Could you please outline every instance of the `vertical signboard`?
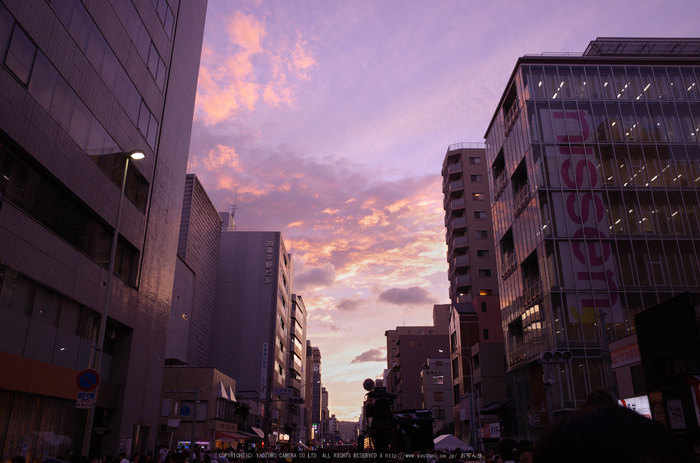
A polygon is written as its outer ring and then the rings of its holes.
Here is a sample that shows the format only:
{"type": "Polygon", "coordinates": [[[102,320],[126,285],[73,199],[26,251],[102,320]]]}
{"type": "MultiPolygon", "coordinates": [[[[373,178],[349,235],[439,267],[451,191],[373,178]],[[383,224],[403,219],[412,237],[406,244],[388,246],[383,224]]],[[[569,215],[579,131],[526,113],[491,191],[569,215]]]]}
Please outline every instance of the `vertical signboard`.
{"type": "Polygon", "coordinates": [[[592,147],[585,144],[594,142],[592,117],[584,110],[549,110],[541,109],[540,114],[545,142],[554,144],[545,147],[548,186],[564,189],[563,193],[552,192],[552,204],[555,211],[564,210],[564,214],[555,214],[557,235],[561,237],[568,236],[572,240],[558,242],[561,267],[573,269],[573,272],[564,272],[564,287],[568,290],[583,290],[591,293],[567,294],[568,317],[570,323],[591,323],[595,321],[596,310],[606,314],[606,323],[625,322],[618,294],[617,277],[609,237],[609,225],[604,204],[602,173],[598,167],[598,162],[592,147]]]}
{"type": "Polygon", "coordinates": [[[268,365],[268,355],[269,351],[267,342],[263,342],[262,347],[261,377],[260,389],[261,395],[265,392],[265,389],[267,385],[268,365]]]}

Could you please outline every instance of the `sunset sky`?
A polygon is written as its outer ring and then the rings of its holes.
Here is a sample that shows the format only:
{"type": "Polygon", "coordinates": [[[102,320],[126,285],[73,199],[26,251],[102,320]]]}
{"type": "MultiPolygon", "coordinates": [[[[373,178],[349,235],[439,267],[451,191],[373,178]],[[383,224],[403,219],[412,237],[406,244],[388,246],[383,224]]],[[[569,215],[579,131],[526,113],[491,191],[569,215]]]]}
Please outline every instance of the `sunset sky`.
{"type": "Polygon", "coordinates": [[[308,337],[322,353],[322,382],[329,392],[330,412],[342,420],[357,420],[361,411],[364,378],[380,376],[386,365],[385,331],[400,325],[432,324],[432,305],[449,302],[440,170],[448,144],[481,141],[518,56],[548,52],[582,52],[595,37],[672,37],[699,36],[697,0],[481,1],[467,0],[413,1],[383,0],[367,1],[277,0],[255,1],[209,0],[188,171],[198,175],[218,211],[227,211],[236,200],[238,229],[282,231],[287,249],[293,253],[295,270],[294,292],[304,297],[309,314],[308,337]]]}

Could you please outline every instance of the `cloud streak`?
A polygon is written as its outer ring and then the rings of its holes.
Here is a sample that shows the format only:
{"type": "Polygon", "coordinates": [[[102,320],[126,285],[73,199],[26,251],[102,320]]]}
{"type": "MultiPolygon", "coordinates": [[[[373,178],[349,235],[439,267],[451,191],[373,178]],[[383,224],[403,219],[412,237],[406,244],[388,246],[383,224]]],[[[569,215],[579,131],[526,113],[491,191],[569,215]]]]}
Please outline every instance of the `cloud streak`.
{"type": "Polygon", "coordinates": [[[386,362],[386,355],[379,349],[371,349],[355,357],[351,362],[351,364],[363,363],[372,362],[386,362]]]}
{"type": "Polygon", "coordinates": [[[391,304],[402,306],[427,305],[428,304],[434,303],[438,300],[426,288],[415,286],[414,287],[404,288],[391,288],[383,292],[379,296],[379,300],[391,304]]]}

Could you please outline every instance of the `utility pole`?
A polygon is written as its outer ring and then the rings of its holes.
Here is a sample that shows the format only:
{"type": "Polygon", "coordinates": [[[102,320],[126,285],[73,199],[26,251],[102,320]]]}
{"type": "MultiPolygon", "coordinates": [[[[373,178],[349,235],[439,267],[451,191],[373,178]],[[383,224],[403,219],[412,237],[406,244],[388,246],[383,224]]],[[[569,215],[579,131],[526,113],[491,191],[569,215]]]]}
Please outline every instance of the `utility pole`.
{"type": "Polygon", "coordinates": [[[196,441],[196,426],[197,418],[199,410],[199,395],[200,389],[196,386],[194,391],[184,390],[174,390],[166,391],[169,393],[194,394],[194,400],[192,422],[191,436],[190,449],[190,457],[194,458],[193,454],[194,450],[194,445],[196,441]]]}

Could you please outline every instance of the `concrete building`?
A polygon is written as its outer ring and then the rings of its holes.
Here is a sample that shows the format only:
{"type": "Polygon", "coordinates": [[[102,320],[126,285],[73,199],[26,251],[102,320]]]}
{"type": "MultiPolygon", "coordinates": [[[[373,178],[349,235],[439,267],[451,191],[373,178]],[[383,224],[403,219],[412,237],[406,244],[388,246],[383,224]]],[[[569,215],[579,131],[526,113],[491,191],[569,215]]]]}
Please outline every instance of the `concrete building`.
{"type": "Polygon", "coordinates": [[[1,456],[21,455],[29,460],[81,452],[87,409],[76,409],[76,374],[92,364],[94,342],[104,342],[94,425],[112,432],[100,438],[93,433],[91,453],[142,452],[154,448],[160,408],[161,388],[187,159],[207,2],[123,1],[96,2],[29,0],[1,0],[0,7],[0,190],[3,200],[0,215],[0,349],[0,424],[0,449],[1,456]],[[142,149],[146,159],[131,162],[127,173],[126,196],[121,214],[114,282],[106,288],[110,244],[115,226],[125,163],[122,153],[142,149]],[[45,432],[67,437],[57,445],[39,437],[45,432]],[[106,316],[106,336],[97,340],[101,316],[106,316]],[[106,290],[112,294],[107,315],[103,312],[106,290]]]}
{"type": "Polygon", "coordinates": [[[275,393],[275,388],[286,388],[289,383],[288,353],[294,321],[292,317],[292,278],[293,270],[291,256],[287,251],[280,232],[244,231],[227,231],[229,214],[222,214],[223,220],[215,306],[215,323],[212,335],[212,366],[236,380],[238,393],[257,398],[265,409],[260,419],[268,443],[273,444],[285,442],[284,426],[290,426],[287,404],[275,393]]]}
{"type": "Polygon", "coordinates": [[[504,348],[498,292],[498,276],[491,207],[492,193],[488,186],[488,172],[484,145],[476,143],[458,143],[448,147],[442,167],[446,236],[450,286],[450,297],[453,304],[450,329],[453,373],[453,389],[455,435],[467,440],[470,427],[469,398],[473,369],[476,405],[479,411],[484,408],[486,412],[482,421],[480,413],[475,414],[479,420],[477,428],[499,421],[497,410],[506,399],[507,381],[503,362],[504,348]]]}
{"type": "Polygon", "coordinates": [[[427,368],[424,368],[421,372],[421,401],[420,408],[433,411],[433,417],[436,419],[434,429],[436,433],[448,427],[453,421],[453,408],[454,404],[453,400],[451,376],[451,359],[449,355],[444,354],[439,356],[428,357],[425,364],[427,368]]]}
{"type": "Polygon", "coordinates": [[[450,300],[454,303],[469,303],[477,295],[498,294],[498,284],[495,251],[492,233],[492,219],[490,205],[491,195],[489,189],[484,145],[476,143],[459,143],[448,146],[442,168],[446,237],[448,248],[447,260],[449,265],[448,276],[450,283],[450,300]]]}
{"type": "Polygon", "coordinates": [[[194,420],[197,445],[212,450],[223,451],[244,442],[249,436],[239,433],[239,424],[236,411],[238,407],[235,397],[235,380],[212,368],[169,367],[165,369],[163,380],[163,392],[159,426],[160,431],[158,443],[174,448],[182,446],[189,447],[191,441],[194,412],[194,392],[198,389],[197,419],[194,420]]]}
{"type": "Polygon", "coordinates": [[[320,421],[320,441],[324,447],[329,445],[330,441],[329,424],[329,418],[330,418],[328,405],[329,403],[329,399],[328,392],[325,387],[321,387],[321,405],[320,412],[321,416],[320,421]]]}
{"type": "Polygon", "coordinates": [[[440,350],[447,351],[449,347],[448,328],[449,321],[450,305],[434,305],[433,310],[433,326],[400,326],[386,332],[388,354],[386,359],[391,363],[385,384],[386,390],[397,395],[394,405],[395,410],[419,409],[422,402],[421,375],[428,356],[442,356],[440,350]]]}
{"type": "Polygon", "coordinates": [[[700,183],[700,130],[699,39],[628,39],[600,38],[592,41],[581,56],[530,55],[519,58],[486,132],[486,160],[493,199],[493,215],[500,282],[499,290],[509,371],[513,374],[518,423],[510,432],[517,437],[536,437],[549,418],[582,405],[590,392],[605,388],[616,394],[606,345],[636,333],[634,316],[685,291],[700,292],[700,274],[697,249],[700,237],[700,203],[696,189],[700,183]],[[560,363],[541,363],[545,351],[563,354],[560,363]],[[543,378],[553,385],[544,390],[543,378]]]}
{"type": "Polygon", "coordinates": [[[311,352],[312,373],[311,398],[311,429],[313,430],[312,435],[310,438],[316,442],[320,442],[322,417],[321,413],[322,407],[322,387],[321,376],[322,372],[321,363],[321,353],[319,348],[311,346],[310,342],[307,342],[307,353],[309,348],[311,352]]]}
{"type": "Polygon", "coordinates": [[[211,363],[212,333],[214,325],[214,312],[222,220],[195,174],[187,174],[186,179],[176,265],[165,361],[166,365],[187,365],[191,367],[209,367],[211,363]]]}
{"type": "Polygon", "coordinates": [[[288,387],[295,390],[295,397],[304,398],[304,404],[288,404],[288,411],[289,421],[291,424],[291,436],[295,442],[307,443],[307,415],[309,414],[310,404],[304,395],[307,383],[306,378],[306,343],[307,311],[302,297],[297,294],[292,294],[292,305],[290,335],[288,350],[289,356],[287,361],[289,374],[288,379],[288,387]]]}

